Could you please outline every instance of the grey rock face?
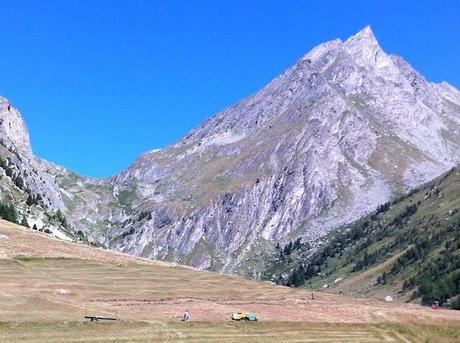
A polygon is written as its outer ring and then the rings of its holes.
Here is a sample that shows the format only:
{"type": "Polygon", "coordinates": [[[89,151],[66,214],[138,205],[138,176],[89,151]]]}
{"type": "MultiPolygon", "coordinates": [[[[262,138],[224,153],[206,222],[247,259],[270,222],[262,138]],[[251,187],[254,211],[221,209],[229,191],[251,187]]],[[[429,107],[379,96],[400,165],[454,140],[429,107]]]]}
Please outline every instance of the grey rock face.
{"type": "Polygon", "coordinates": [[[2,132],[4,136],[8,137],[14,145],[26,151],[31,152],[32,151],[31,147],[30,140],[27,128],[20,112],[15,108],[13,104],[6,99],[0,96],[0,132],[2,132]]]}
{"type": "Polygon", "coordinates": [[[54,169],[58,167],[33,155],[29,138],[29,134],[21,114],[7,99],[0,97],[0,201],[13,204],[19,215],[18,221],[26,220],[30,227],[36,226],[37,229],[50,231],[56,236],[63,239],[72,239],[76,238],[70,230],[63,227],[57,216],[57,212],[65,208],[61,195],[61,189],[52,176],[46,170],[50,168],[54,169]]]}
{"type": "Polygon", "coordinates": [[[210,269],[257,276],[264,262],[264,253],[276,242],[302,237],[311,241],[314,246],[317,239],[335,227],[357,219],[393,197],[439,175],[460,162],[460,93],[446,83],[434,84],[428,82],[400,57],[386,55],[368,27],[346,41],[334,40],[316,47],[260,91],[212,117],[174,145],[144,154],[127,170],[109,180],[91,180],[42,161],[40,165],[58,186],[66,214],[73,226],[88,233],[89,237],[109,248],[151,258],[165,259],[210,269]]]}

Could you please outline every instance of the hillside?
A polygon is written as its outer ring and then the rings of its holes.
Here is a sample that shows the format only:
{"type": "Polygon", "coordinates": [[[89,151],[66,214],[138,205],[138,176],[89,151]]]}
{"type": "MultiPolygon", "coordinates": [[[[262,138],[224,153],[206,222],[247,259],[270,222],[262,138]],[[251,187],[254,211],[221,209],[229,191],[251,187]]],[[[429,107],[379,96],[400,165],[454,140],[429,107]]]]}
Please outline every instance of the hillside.
{"type": "Polygon", "coordinates": [[[162,262],[157,262],[56,239],[52,236],[0,220],[0,269],[2,273],[0,280],[0,342],[85,342],[106,341],[127,342],[176,341],[199,342],[208,341],[231,342],[246,339],[256,342],[294,341],[337,342],[376,342],[380,341],[413,342],[442,339],[446,342],[453,342],[460,337],[460,318],[457,311],[442,310],[436,311],[414,305],[398,305],[328,294],[315,293],[312,301],[310,291],[279,286],[267,282],[251,281],[162,262]],[[243,310],[256,311],[261,322],[248,325],[228,321],[230,313],[243,310]],[[91,324],[82,317],[95,314],[118,317],[120,322],[91,324]],[[193,323],[181,323],[179,319],[185,308],[191,311],[193,323]]]}
{"type": "Polygon", "coordinates": [[[428,305],[435,301],[459,309],[460,277],[460,170],[455,168],[443,176],[391,202],[380,206],[376,211],[348,226],[344,226],[334,233],[325,238],[321,247],[313,254],[308,245],[298,241],[278,249],[276,261],[267,271],[266,278],[280,283],[295,286],[307,286],[316,289],[327,287],[328,291],[343,294],[376,297],[382,299],[388,295],[408,301],[420,301],[428,305]]]}
{"type": "Polygon", "coordinates": [[[318,45],[259,91],[211,117],[175,144],[143,154],[126,170],[108,179],[99,180],[83,177],[33,155],[26,126],[18,109],[8,100],[0,97],[0,136],[4,143],[0,148],[0,156],[5,161],[0,167],[0,202],[14,205],[19,214],[19,219],[67,239],[86,240],[106,248],[148,258],[165,260],[205,269],[259,278],[276,243],[283,244],[299,237],[315,247],[320,238],[338,226],[349,224],[372,211],[380,205],[442,174],[460,162],[460,92],[446,83],[430,83],[400,57],[385,53],[370,28],[367,27],[348,39],[337,39],[318,45]]]}

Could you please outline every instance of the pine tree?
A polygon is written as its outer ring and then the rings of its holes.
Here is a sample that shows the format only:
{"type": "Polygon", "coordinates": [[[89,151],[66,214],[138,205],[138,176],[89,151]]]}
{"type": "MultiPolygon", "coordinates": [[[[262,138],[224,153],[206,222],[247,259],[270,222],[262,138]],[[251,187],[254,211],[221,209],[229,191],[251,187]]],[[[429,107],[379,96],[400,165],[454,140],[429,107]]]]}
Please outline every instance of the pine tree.
{"type": "Polygon", "coordinates": [[[23,216],[23,218],[21,222],[21,225],[25,227],[29,227],[29,225],[25,216],[23,216]]]}
{"type": "Polygon", "coordinates": [[[387,282],[387,274],[385,271],[382,275],[382,284],[384,284],[384,286],[387,282]]]}
{"type": "Polygon", "coordinates": [[[27,199],[26,204],[29,206],[33,205],[35,202],[33,195],[29,194],[27,199]]]}
{"type": "Polygon", "coordinates": [[[24,187],[24,182],[21,176],[17,176],[15,179],[15,183],[18,188],[23,189],[24,187]]]}
{"type": "Polygon", "coordinates": [[[56,213],[56,219],[65,227],[69,226],[68,225],[67,221],[65,217],[59,209],[56,213]]]}
{"type": "Polygon", "coordinates": [[[13,206],[12,205],[8,205],[0,204],[0,217],[8,221],[15,223],[17,223],[17,215],[15,210],[13,206]]]}

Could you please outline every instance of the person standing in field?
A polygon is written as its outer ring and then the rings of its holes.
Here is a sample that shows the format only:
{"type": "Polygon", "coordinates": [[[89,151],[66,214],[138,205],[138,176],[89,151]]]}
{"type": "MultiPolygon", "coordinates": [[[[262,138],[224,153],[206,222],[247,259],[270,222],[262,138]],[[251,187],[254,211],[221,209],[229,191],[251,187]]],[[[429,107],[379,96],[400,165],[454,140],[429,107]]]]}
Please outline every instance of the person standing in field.
{"type": "Polygon", "coordinates": [[[189,321],[191,320],[189,310],[185,310],[182,318],[182,321],[189,321]]]}

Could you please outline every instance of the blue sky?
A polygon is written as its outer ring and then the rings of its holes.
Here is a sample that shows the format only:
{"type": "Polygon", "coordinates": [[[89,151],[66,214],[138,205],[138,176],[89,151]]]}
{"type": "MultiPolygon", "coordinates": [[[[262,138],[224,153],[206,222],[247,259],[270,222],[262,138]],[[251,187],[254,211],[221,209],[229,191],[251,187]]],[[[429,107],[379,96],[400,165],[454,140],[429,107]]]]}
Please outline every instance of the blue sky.
{"type": "Polygon", "coordinates": [[[23,113],[30,131],[35,154],[88,176],[105,177],[121,171],[143,152],[173,143],[210,116],[259,89],[317,44],[336,38],[346,39],[369,23],[385,51],[402,56],[431,81],[438,82],[444,80],[460,88],[460,1],[234,1],[144,1],[0,0],[0,94],[10,99],[23,113]]]}

